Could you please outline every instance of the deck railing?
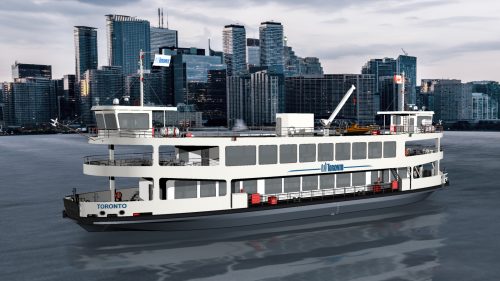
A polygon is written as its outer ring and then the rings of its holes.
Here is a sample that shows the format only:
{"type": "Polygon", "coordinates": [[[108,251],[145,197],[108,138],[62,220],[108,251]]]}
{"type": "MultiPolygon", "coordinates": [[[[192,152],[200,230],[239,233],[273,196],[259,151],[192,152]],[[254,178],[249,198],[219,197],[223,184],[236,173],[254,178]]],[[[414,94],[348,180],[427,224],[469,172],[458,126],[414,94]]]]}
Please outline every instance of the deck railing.
{"type": "Polygon", "coordinates": [[[152,153],[131,153],[127,154],[116,154],[113,161],[109,159],[109,155],[98,155],[88,156],[84,157],[84,164],[90,165],[113,166],[152,166],[152,153]]]}
{"type": "Polygon", "coordinates": [[[330,199],[341,197],[354,196],[364,196],[368,195],[389,193],[398,192],[400,184],[396,181],[397,184],[391,183],[372,184],[363,186],[357,186],[337,188],[320,189],[304,191],[299,191],[283,193],[267,194],[259,194],[257,193],[248,195],[249,205],[253,205],[270,204],[270,198],[274,198],[278,201],[287,202],[292,202],[305,200],[330,199]],[[257,204],[252,202],[252,196],[255,196],[256,194],[260,197],[257,204]]]}

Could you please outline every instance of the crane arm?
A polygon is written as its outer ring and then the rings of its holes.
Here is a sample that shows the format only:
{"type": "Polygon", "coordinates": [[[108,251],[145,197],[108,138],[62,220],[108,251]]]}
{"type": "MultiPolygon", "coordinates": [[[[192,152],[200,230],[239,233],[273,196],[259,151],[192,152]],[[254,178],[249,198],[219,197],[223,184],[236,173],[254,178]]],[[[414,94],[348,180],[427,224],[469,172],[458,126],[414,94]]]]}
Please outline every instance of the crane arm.
{"type": "Polygon", "coordinates": [[[356,88],[354,85],[351,85],[351,87],[346,93],[329,118],[330,119],[321,119],[320,121],[324,127],[329,127],[335,118],[346,102],[356,88]]]}

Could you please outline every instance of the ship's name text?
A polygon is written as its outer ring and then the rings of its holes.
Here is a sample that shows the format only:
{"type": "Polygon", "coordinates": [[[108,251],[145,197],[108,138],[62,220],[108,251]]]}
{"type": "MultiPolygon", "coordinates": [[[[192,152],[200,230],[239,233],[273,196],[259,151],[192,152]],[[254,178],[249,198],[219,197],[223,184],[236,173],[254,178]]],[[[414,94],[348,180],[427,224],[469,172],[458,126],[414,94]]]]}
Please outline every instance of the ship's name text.
{"type": "Polygon", "coordinates": [[[127,204],[121,203],[117,203],[119,204],[97,204],[98,209],[120,209],[127,208],[127,204]]]}
{"type": "Polygon", "coordinates": [[[342,164],[333,164],[325,163],[321,165],[321,172],[332,172],[343,171],[344,169],[344,165],[342,164]]]}

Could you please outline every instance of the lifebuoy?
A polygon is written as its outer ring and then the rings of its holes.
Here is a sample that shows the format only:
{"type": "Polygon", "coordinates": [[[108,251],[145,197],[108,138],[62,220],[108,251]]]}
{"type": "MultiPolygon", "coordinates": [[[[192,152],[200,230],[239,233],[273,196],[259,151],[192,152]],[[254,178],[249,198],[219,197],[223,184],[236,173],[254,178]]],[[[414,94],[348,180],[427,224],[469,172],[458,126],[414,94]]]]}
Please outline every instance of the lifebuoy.
{"type": "Polygon", "coordinates": [[[122,193],[120,191],[116,191],[118,192],[115,192],[115,201],[121,201],[122,199],[122,193]]]}

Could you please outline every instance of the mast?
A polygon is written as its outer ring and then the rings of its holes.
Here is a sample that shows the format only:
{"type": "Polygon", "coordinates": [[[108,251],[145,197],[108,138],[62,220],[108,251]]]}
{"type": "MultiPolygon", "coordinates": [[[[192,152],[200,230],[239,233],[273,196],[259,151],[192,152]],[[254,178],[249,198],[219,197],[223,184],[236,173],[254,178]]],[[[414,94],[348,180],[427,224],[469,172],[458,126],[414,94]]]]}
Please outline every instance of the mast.
{"type": "Polygon", "coordinates": [[[402,79],[401,96],[400,108],[399,109],[400,111],[404,111],[405,109],[405,77],[405,73],[403,70],[401,73],[402,79]]]}
{"type": "Polygon", "coordinates": [[[140,69],[140,104],[141,108],[143,106],[144,94],[144,65],[143,67],[144,53],[142,49],[140,51],[140,59],[139,63],[140,69]]]}

